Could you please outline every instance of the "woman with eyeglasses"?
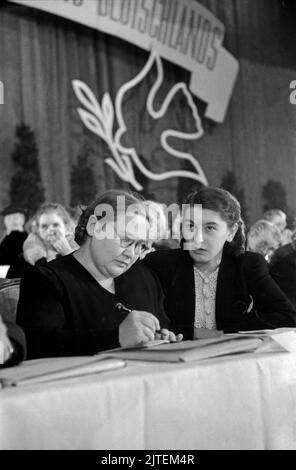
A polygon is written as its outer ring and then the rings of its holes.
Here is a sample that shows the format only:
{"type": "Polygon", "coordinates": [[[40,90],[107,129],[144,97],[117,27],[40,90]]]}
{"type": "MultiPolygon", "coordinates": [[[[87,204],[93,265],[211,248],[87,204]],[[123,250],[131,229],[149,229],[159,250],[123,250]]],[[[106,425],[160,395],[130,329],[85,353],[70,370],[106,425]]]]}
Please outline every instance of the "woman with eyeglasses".
{"type": "Polygon", "coordinates": [[[217,188],[206,187],[189,195],[185,201],[182,213],[182,249],[155,252],[146,256],[144,262],[159,276],[165,295],[165,309],[171,321],[172,329],[184,334],[184,339],[207,338],[241,330],[270,329],[281,327],[296,327],[296,312],[284,294],[270,276],[267,263],[259,253],[245,252],[245,243],[244,226],[241,216],[240,204],[235,197],[225,190],[217,188]]]}
{"type": "Polygon", "coordinates": [[[118,190],[111,190],[105,192],[86,208],[79,219],[75,232],[75,239],[79,246],[78,250],[68,255],[54,260],[43,266],[37,266],[30,268],[21,281],[19,302],[17,312],[17,323],[22,326],[27,336],[28,358],[94,354],[100,351],[121,346],[127,347],[161,338],[173,341],[182,340],[181,336],[175,337],[174,333],[168,330],[169,322],[163,310],[163,296],[159,281],[149,269],[136,261],[147,248],[146,243],[148,239],[149,223],[142,200],[130,193],[118,190]]]}

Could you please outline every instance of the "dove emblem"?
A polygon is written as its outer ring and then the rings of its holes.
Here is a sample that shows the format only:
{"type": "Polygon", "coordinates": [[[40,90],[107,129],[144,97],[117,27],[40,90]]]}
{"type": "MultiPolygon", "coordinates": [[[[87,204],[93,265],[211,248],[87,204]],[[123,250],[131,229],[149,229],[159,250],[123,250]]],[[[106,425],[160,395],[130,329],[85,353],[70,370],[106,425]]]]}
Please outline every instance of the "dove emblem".
{"type": "Polygon", "coordinates": [[[186,177],[208,185],[207,179],[197,159],[190,153],[176,149],[168,142],[172,137],[191,141],[201,138],[204,133],[198,111],[187,85],[183,82],[176,83],[170,90],[157,110],[155,106],[155,97],[163,82],[164,74],[162,61],[157,51],[152,50],[148,60],[140,72],[131,80],[121,86],[117,93],[114,106],[109,93],[105,93],[100,104],[92,91],[87,84],[79,80],[73,80],[72,83],[75,94],[83,107],[78,107],[77,111],[83,123],[88,129],[106,142],[113,156],[105,159],[105,163],[109,165],[123,181],[129,182],[134,189],[139,191],[143,189],[140,183],[136,180],[134,172],[134,164],[148,179],[159,181],[175,177],[186,177]],[[161,145],[165,152],[175,158],[186,160],[192,166],[192,170],[174,170],[157,173],[153,172],[143,164],[135,148],[124,146],[122,138],[127,129],[122,110],[124,97],[130,90],[143,80],[151,70],[156,65],[157,78],[147,96],[146,107],[148,113],[152,119],[158,120],[163,118],[176,94],[182,92],[191,111],[195,127],[194,132],[185,132],[174,129],[165,129],[160,136],[161,145]],[[115,118],[117,122],[117,128],[114,132],[115,118]]]}

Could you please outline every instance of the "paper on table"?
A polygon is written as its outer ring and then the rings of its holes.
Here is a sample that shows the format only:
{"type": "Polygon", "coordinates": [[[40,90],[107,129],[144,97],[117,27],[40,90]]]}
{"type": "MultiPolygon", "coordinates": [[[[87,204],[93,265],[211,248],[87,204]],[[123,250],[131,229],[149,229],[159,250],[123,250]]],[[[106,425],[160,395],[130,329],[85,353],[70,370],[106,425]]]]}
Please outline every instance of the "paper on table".
{"type": "Polygon", "coordinates": [[[35,384],[87,375],[110,370],[121,368],[125,366],[125,362],[121,359],[101,359],[95,356],[81,357],[69,357],[42,359],[31,361],[25,361],[22,365],[0,371],[0,387],[4,388],[8,386],[21,386],[35,384]]]}
{"type": "Polygon", "coordinates": [[[239,333],[234,333],[233,336],[242,335],[246,335],[259,336],[261,337],[266,336],[270,336],[275,334],[279,334],[289,332],[296,332],[296,328],[288,327],[279,327],[281,328],[271,329],[253,330],[241,331],[237,332],[239,333]]]}
{"type": "Polygon", "coordinates": [[[264,342],[256,349],[255,353],[281,351],[296,352],[296,328],[286,327],[283,327],[275,329],[253,330],[245,331],[239,331],[238,333],[230,334],[225,335],[233,338],[238,336],[248,338],[246,337],[261,338],[264,342]]]}
{"type": "Polygon", "coordinates": [[[149,341],[146,343],[142,345],[136,346],[134,347],[139,347],[148,348],[170,343],[170,341],[168,340],[161,339],[157,340],[153,340],[149,341]]]}
{"type": "Polygon", "coordinates": [[[170,343],[170,341],[168,340],[164,340],[161,339],[157,340],[152,340],[145,343],[140,343],[136,345],[132,346],[125,347],[121,347],[105,351],[102,352],[97,354],[103,354],[106,352],[110,353],[111,352],[117,352],[129,350],[142,349],[153,348],[160,345],[170,343]]]}
{"type": "Polygon", "coordinates": [[[273,335],[271,332],[268,336],[264,337],[264,343],[256,349],[256,353],[270,352],[275,351],[281,351],[296,352],[296,331],[290,331],[280,332],[276,331],[273,335]]]}
{"type": "Polygon", "coordinates": [[[125,349],[101,352],[106,357],[116,357],[124,359],[172,362],[185,362],[204,359],[214,357],[230,354],[254,351],[264,341],[260,338],[254,337],[249,338],[238,336],[234,338],[224,335],[225,336],[208,339],[203,339],[165,344],[147,348],[125,349]]]}

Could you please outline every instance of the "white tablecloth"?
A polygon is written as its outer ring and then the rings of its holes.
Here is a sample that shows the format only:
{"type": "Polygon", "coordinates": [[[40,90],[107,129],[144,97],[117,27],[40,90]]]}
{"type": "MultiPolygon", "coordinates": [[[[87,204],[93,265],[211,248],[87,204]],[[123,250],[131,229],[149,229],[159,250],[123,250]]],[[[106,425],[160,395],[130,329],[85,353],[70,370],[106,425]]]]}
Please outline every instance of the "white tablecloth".
{"type": "MultiPolygon", "coordinates": [[[[147,363],[132,362],[126,368],[83,377],[42,384],[0,390],[0,449],[7,449],[146,449],[151,450],[170,449],[195,450],[210,449],[296,449],[296,354],[283,352],[263,355],[245,354],[185,364],[147,363]]],[[[30,368],[35,361],[28,361],[22,367],[30,368]]]]}

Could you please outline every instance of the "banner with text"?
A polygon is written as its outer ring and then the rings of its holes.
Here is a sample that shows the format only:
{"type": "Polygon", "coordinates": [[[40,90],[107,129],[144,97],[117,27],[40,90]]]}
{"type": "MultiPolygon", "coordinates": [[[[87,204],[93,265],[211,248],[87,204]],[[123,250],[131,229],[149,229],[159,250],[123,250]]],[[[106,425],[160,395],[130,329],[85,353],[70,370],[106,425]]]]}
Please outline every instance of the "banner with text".
{"type": "Polygon", "coordinates": [[[22,5],[36,8],[55,14],[130,42],[146,50],[156,50],[160,56],[182,67],[191,72],[189,88],[192,93],[208,104],[205,116],[217,122],[223,122],[239,67],[238,62],[222,45],[225,33],[225,27],[210,11],[194,0],[8,0],[22,5]]]}

